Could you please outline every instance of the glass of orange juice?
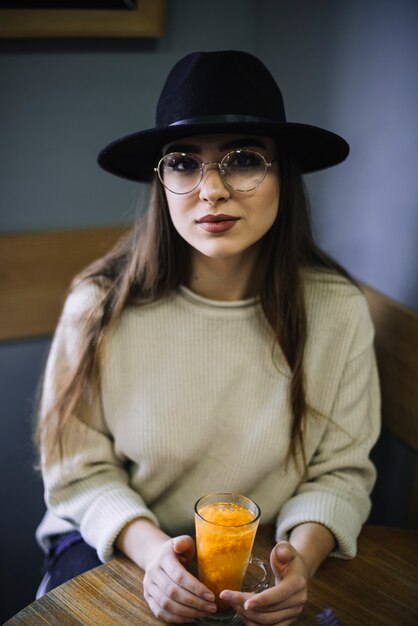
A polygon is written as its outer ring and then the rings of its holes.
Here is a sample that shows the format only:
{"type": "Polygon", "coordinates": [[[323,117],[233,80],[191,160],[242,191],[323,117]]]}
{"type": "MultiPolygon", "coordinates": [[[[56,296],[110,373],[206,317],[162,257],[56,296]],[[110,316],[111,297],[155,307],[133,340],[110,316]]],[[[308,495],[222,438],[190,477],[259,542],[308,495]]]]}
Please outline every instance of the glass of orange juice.
{"type": "Polygon", "coordinates": [[[253,501],[246,497],[235,493],[222,493],[218,492],[204,496],[195,503],[195,518],[198,574],[199,580],[205,584],[215,595],[218,610],[216,614],[207,618],[208,623],[232,624],[236,615],[231,608],[218,597],[221,591],[226,589],[235,590],[241,590],[249,561],[260,517],[260,509],[253,501]]]}

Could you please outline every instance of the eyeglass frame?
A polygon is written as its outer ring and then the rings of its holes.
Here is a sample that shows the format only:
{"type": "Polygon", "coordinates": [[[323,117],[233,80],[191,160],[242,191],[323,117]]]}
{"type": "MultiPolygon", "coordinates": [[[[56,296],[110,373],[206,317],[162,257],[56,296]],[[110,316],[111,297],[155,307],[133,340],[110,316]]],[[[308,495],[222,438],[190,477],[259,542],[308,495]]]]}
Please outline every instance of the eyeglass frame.
{"type": "Polygon", "coordinates": [[[156,172],[161,183],[168,191],[177,195],[186,195],[196,190],[199,186],[203,179],[205,166],[212,165],[216,165],[223,183],[229,188],[239,193],[247,193],[258,188],[265,179],[268,170],[278,158],[278,156],[269,161],[258,151],[248,148],[242,148],[240,149],[232,150],[225,154],[221,161],[214,161],[204,162],[195,155],[188,153],[175,151],[165,154],[160,158],[156,167],[154,167],[154,172],[156,172]],[[250,152],[260,157],[265,165],[265,172],[263,178],[253,187],[247,190],[242,190],[236,189],[224,178],[224,174],[222,171],[222,163],[232,154],[238,154],[243,151],[250,152]],[[160,166],[165,158],[175,154],[183,156],[191,157],[200,163],[200,178],[196,185],[191,189],[185,192],[176,192],[166,186],[160,173],[160,166]]]}

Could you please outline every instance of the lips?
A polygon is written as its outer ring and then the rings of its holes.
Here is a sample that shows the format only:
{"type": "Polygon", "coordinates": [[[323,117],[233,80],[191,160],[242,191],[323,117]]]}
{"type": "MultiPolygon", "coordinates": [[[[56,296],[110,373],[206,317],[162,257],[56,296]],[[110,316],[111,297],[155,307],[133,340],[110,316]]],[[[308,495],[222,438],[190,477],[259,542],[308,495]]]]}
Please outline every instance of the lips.
{"type": "Polygon", "coordinates": [[[224,214],[208,214],[197,220],[197,222],[201,228],[208,232],[213,233],[220,233],[232,229],[238,220],[240,218],[224,214]]]}
{"type": "Polygon", "coordinates": [[[239,219],[239,218],[224,214],[208,214],[198,220],[197,219],[198,223],[203,223],[207,222],[212,223],[226,221],[235,221],[239,219]]]}

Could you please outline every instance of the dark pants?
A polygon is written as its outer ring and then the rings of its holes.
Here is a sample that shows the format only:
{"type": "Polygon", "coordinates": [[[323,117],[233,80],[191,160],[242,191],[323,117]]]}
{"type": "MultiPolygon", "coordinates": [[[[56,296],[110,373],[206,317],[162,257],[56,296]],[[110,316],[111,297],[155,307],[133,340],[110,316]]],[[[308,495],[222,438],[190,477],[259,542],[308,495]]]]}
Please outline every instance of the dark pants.
{"type": "Polygon", "coordinates": [[[44,568],[44,577],[36,597],[40,597],[63,583],[93,568],[102,564],[97,555],[96,550],[87,544],[82,538],[79,532],[75,531],[54,537],[48,555],[46,556],[44,568]]]}

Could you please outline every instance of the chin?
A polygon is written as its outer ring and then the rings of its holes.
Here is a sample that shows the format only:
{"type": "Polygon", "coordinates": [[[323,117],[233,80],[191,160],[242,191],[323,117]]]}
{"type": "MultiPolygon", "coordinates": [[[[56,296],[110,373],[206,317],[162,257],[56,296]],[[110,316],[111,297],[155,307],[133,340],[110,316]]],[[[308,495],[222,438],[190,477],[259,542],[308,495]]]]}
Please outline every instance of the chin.
{"type": "Polygon", "coordinates": [[[205,246],[197,248],[198,252],[206,257],[216,259],[226,259],[235,257],[245,252],[247,248],[238,247],[229,245],[220,244],[216,244],[211,246],[205,246]]]}

